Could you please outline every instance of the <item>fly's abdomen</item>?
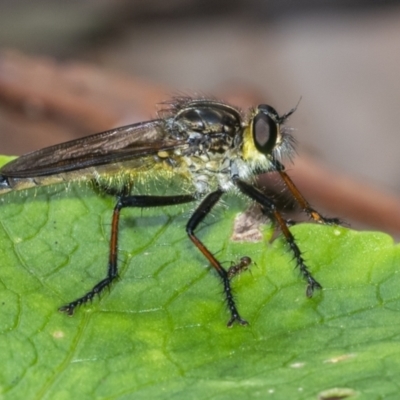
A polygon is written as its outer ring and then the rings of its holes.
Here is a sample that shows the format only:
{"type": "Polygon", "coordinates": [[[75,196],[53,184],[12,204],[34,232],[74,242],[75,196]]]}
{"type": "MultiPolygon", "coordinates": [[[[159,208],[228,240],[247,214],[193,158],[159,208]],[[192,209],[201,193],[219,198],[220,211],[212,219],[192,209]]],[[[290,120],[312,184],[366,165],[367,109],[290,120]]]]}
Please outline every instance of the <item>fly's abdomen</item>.
{"type": "MultiPolygon", "coordinates": [[[[4,194],[11,191],[17,191],[29,189],[41,186],[47,186],[61,184],[69,182],[75,178],[71,176],[71,173],[67,174],[61,174],[46,176],[25,178],[9,177],[0,174],[0,195],[4,194]]],[[[82,179],[82,176],[79,178],[82,179]]]]}

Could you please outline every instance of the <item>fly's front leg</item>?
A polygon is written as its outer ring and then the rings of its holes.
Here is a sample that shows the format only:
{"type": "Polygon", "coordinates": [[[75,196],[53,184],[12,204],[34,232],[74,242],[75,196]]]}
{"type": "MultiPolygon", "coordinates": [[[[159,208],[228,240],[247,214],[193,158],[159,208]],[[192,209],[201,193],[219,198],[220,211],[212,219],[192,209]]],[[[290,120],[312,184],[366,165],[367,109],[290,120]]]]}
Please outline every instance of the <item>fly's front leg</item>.
{"type": "Polygon", "coordinates": [[[231,318],[226,326],[231,327],[235,321],[239,322],[242,325],[246,325],[247,321],[243,320],[240,316],[236,307],[230,284],[230,274],[224,269],[220,263],[207,248],[197,237],[194,233],[195,230],[199,224],[204,219],[221,197],[224,192],[222,190],[218,190],[211,193],[202,201],[189,220],[186,227],[187,234],[191,240],[215,269],[221,278],[228,307],[231,314],[231,318]]]}
{"type": "Polygon", "coordinates": [[[286,173],[282,164],[275,161],[275,165],[280,176],[291,193],[304,212],[317,223],[332,225],[338,225],[342,223],[339,218],[327,218],[323,216],[312,207],[300,192],[292,180],[287,173],[286,173]]]}
{"type": "Polygon", "coordinates": [[[163,196],[131,196],[127,194],[128,189],[123,191],[124,193],[119,196],[112,215],[111,231],[109,257],[107,275],[105,278],[98,283],[89,291],[85,295],[58,309],[70,315],[74,313],[75,308],[93,299],[97,295],[101,293],[105,288],[109,287],[114,280],[118,277],[117,259],[118,249],[119,223],[121,209],[129,207],[137,207],[141,208],[148,207],[158,207],[176,205],[190,202],[195,200],[195,196],[191,195],[163,196]]]}
{"type": "Polygon", "coordinates": [[[295,241],[294,237],[288,228],[288,224],[276,207],[273,201],[259,190],[251,185],[237,178],[234,178],[234,182],[241,191],[243,193],[261,205],[265,213],[271,217],[279,226],[280,229],[283,234],[296,261],[296,264],[305,280],[307,281],[307,286],[306,293],[307,297],[311,297],[315,289],[320,289],[321,285],[316,281],[308,269],[303,258],[300,250],[295,241]]]}

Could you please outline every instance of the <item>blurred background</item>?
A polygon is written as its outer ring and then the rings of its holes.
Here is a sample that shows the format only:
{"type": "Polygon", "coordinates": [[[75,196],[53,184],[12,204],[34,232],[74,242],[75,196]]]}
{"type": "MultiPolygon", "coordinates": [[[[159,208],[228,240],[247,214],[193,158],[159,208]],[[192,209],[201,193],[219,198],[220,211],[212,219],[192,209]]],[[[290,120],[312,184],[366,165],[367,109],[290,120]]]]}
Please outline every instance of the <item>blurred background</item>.
{"type": "MultiPolygon", "coordinates": [[[[154,117],[156,112],[155,104],[167,99],[171,93],[214,95],[245,108],[262,102],[271,104],[281,114],[295,106],[301,98],[298,109],[289,122],[299,143],[298,156],[288,171],[295,177],[297,164],[305,157],[314,160],[305,168],[309,177],[317,170],[323,171],[323,177],[309,181],[299,172],[299,183],[303,179],[306,192],[321,188],[317,201],[327,196],[333,205],[322,203],[323,208],[336,211],[335,205],[354,200],[353,213],[357,211],[358,195],[373,208],[384,210],[388,214],[369,218],[372,208],[365,210],[366,220],[355,218],[360,226],[381,228],[393,233],[400,232],[400,211],[398,197],[400,188],[400,1],[338,0],[171,0],[167,2],[152,0],[50,0],[22,1],[0,0],[0,153],[19,154],[75,137],[154,117]],[[342,179],[352,188],[349,193],[328,190],[342,179]],[[386,224],[375,223],[383,218],[389,219],[386,224]]],[[[352,219],[348,212],[339,208],[339,216],[352,219]]]]}

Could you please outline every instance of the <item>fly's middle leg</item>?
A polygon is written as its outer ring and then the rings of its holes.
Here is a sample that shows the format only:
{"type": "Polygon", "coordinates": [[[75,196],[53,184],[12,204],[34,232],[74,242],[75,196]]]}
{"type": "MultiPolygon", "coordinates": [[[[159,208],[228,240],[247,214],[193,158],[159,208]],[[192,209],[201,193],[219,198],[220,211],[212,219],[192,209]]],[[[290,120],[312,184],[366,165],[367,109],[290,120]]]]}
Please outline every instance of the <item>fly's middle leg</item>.
{"type": "Polygon", "coordinates": [[[186,230],[188,235],[191,240],[215,269],[219,275],[222,281],[227,304],[231,315],[231,317],[226,326],[231,327],[235,322],[239,322],[242,325],[247,325],[247,321],[241,318],[237,309],[231,287],[230,282],[231,275],[224,269],[220,263],[201,241],[197,237],[194,232],[199,223],[204,219],[221,197],[224,192],[221,189],[211,193],[204,198],[187,223],[186,230]]]}

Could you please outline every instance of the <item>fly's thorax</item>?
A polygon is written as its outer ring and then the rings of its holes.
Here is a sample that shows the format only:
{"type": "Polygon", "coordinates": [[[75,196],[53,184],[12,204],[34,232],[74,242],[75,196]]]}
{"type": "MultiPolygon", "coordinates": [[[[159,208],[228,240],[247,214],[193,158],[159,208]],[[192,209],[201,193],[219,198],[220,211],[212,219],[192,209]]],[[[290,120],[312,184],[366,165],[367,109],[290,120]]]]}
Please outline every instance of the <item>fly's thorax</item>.
{"type": "Polygon", "coordinates": [[[172,110],[173,116],[170,120],[170,128],[176,134],[184,136],[186,132],[196,132],[203,135],[223,134],[232,138],[241,127],[242,117],[238,110],[226,104],[211,100],[203,99],[198,100],[182,101],[175,104],[172,110]]]}
{"type": "Polygon", "coordinates": [[[171,115],[166,121],[166,129],[173,138],[186,141],[188,147],[184,155],[196,155],[208,152],[217,153],[224,153],[233,147],[235,138],[242,128],[242,115],[238,110],[226,104],[211,100],[204,99],[192,100],[178,99],[177,103],[172,105],[171,115]]]}
{"type": "Polygon", "coordinates": [[[195,188],[198,193],[207,193],[220,187],[220,188],[227,189],[228,182],[231,181],[229,151],[223,153],[209,151],[205,152],[182,156],[181,170],[186,170],[195,188]]]}
{"type": "Polygon", "coordinates": [[[226,189],[232,185],[230,167],[232,156],[241,145],[242,116],[238,110],[225,104],[210,100],[201,99],[188,101],[183,100],[174,105],[172,110],[173,116],[168,119],[167,128],[171,136],[186,141],[186,146],[175,149],[174,154],[176,158],[178,169],[187,174],[198,193],[207,193],[220,187],[226,189]]]}

